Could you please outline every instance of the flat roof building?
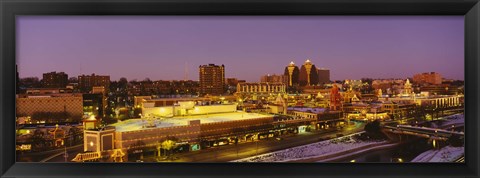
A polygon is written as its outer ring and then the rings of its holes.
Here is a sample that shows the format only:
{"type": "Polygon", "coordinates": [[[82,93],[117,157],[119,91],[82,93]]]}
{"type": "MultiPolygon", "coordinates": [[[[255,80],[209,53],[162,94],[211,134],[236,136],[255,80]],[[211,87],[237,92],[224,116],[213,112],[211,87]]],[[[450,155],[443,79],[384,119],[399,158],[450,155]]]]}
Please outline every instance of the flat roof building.
{"type": "Polygon", "coordinates": [[[413,77],[413,82],[420,84],[426,84],[424,83],[439,85],[437,84],[442,84],[442,77],[439,73],[433,72],[429,72],[431,73],[427,73],[415,74],[413,77]]]}
{"type": "Polygon", "coordinates": [[[222,95],[225,91],[225,67],[222,63],[222,65],[209,64],[207,65],[203,65],[199,66],[199,72],[200,90],[200,94],[205,95],[207,94],[212,95],[222,95]]]}
{"type": "Polygon", "coordinates": [[[35,120],[39,120],[55,122],[64,122],[66,121],[61,119],[65,119],[80,120],[83,115],[83,101],[82,94],[73,94],[61,94],[39,95],[17,95],[16,102],[16,111],[17,117],[31,117],[35,120]],[[53,117],[58,116],[60,117],[53,117]]]}
{"type": "Polygon", "coordinates": [[[109,91],[108,90],[110,85],[110,76],[102,76],[93,74],[91,75],[82,75],[78,76],[78,85],[81,91],[85,92],[89,92],[92,91],[93,87],[103,86],[105,90],[109,91]]]}
{"type": "Polygon", "coordinates": [[[45,73],[43,74],[42,83],[43,87],[48,88],[65,88],[68,83],[68,76],[66,73],[62,72],[58,72],[58,73],[54,71],[55,72],[45,73]]]}

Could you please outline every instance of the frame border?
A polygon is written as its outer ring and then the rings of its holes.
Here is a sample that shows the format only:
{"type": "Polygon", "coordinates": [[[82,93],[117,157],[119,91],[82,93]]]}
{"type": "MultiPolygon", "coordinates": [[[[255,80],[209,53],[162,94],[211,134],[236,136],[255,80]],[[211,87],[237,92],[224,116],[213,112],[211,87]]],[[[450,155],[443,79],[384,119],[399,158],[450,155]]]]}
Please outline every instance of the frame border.
{"type": "Polygon", "coordinates": [[[246,177],[354,177],[436,177],[440,178],[453,177],[479,177],[479,122],[479,88],[480,30],[480,4],[478,0],[323,0],[302,0],[298,1],[290,0],[232,0],[228,1],[216,0],[197,1],[193,0],[107,0],[101,1],[81,0],[0,0],[1,39],[0,50],[1,57],[0,64],[0,158],[0,176],[5,177],[103,177],[109,176],[122,177],[189,177],[246,177]],[[468,119],[466,127],[466,164],[443,163],[397,164],[375,163],[352,164],[346,163],[317,164],[305,163],[236,163],[232,164],[224,163],[126,163],[122,164],[108,163],[85,163],[81,164],[69,163],[15,163],[15,151],[13,146],[15,129],[15,56],[15,19],[16,15],[465,15],[465,79],[466,83],[465,114],[468,119]]]}

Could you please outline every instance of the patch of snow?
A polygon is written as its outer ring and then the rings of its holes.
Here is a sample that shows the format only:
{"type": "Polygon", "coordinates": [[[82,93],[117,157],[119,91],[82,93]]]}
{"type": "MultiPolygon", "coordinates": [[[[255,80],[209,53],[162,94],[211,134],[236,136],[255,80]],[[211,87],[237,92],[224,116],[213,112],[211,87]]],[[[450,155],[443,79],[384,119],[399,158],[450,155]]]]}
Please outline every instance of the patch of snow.
{"type": "Polygon", "coordinates": [[[326,111],[325,108],[319,108],[303,107],[288,107],[288,110],[291,110],[303,112],[307,112],[307,111],[318,114],[320,113],[324,113],[326,111]]]}
{"type": "Polygon", "coordinates": [[[364,132],[359,132],[361,133],[353,134],[337,138],[314,143],[295,147],[287,149],[264,154],[260,155],[232,161],[233,162],[284,162],[314,158],[322,156],[334,154],[350,150],[368,145],[371,145],[381,143],[385,143],[388,141],[362,141],[354,139],[352,136],[357,135],[364,132]]]}
{"type": "Polygon", "coordinates": [[[456,115],[452,115],[444,118],[447,120],[442,124],[443,126],[457,124],[464,124],[465,122],[465,118],[464,114],[454,114],[456,115]]]}
{"type": "Polygon", "coordinates": [[[462,156],[464,155],[464,147],[457,147],[447,146],[438,150],[429,150],[419,155],[410,162],[453,162],[458,159],[462,156]]]}

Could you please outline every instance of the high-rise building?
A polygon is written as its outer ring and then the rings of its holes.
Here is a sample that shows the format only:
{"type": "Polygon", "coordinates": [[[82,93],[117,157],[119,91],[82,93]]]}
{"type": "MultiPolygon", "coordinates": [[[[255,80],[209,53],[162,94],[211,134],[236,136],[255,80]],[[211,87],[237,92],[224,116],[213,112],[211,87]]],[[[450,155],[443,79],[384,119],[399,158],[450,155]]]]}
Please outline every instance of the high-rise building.
{"type": "Polygon", "coordinates": [[[42,83],[43,87],[46,88],[65,88],[68,83],[68,76],[66,73],[62,72],[57,73],[57,72],[53,71],[55,72],[45,73],[43,74],[42,83]]]}
{"type": "Polygon", "coordinates": [[[266,75],[265,75],[260,78],[260,82],[266,83],[264,82],[271,83],[282,83],[287,84],[288,82],[288,76],[286,75],[277,75],[273,74],[273,75],[268,74],[266,75]]]}
{"type": "Polygon", "coordinates": [[[110,85],[110,76],[102,76],[93,74],[91,75],[84,75],[78,76],[78,85],[81,91],[85,92],[89,92],[92,91],[92,88],[98,86],[103,86],[105,90],[108,90],[110,85]]]}
{"type": "Polygon", "coordinates": [[[413,77],[413,82],[420,84],[425,84],[425,83],[437,85],[442,84],[442,78],[440,74],[435,72],[429,72],[431,73],[427,73],[415,74],[413,77]]]}
{"type": "Polygon", "coordinates": [[[284,75],[287,76],[288,86],[292,86],[300,84],[299,83],[299,68],[295,65],[293,61],[286,67],[285,66],[284,75]]]}
{"type": "Polygon", "coordinates": [[[318,83],[319,78],[318,76],[317,69],[314,64],[313,64],[308,58],[302,66],[300,70],[299,78],[299,82],[300,86],[310,86],[317,85],[318,83]]]}
{"type": "Polygon", "coordinates": [[[223,64],[221,66],[213,64],[209,64],[207,65],[203,65],[199,66],[199,74],[200,88],[200,92],[203,96],[205,94],[216,95],[220,95],[224,93],[225,77],[225,68],[223,64]]]}
{"type": "Polygon", "coordinates": [[[330,83],[330,71],[329,69],[321,68],[316,70],[318,74],[319,80],[318,79],[319,84],[326,84],[330,83]]]}

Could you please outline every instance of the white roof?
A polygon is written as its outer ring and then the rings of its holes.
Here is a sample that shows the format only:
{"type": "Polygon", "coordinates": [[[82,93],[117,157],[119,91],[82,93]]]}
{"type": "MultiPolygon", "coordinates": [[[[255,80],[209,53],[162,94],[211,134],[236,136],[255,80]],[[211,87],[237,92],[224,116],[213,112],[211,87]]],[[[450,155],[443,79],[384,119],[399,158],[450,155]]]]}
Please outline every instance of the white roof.
{"type": "Polygon", "coordinates": [[[205,115],[187,116],[182,116],[170,118],[161,119],[157,119],[155,122],[156,127],[152,128],[143,128],[142,125],[147,125],[148,122],[145,118],[143,122],[142,119],[131,119],[113,124],[110,126],[115,126],[116,131],[123,132],[138,130],[147,129],[161,128],[179,126],[184,126],[188,125],[189,121],[200,120],[201,124],[206,123],[222,122],[229,121],[244,120],[262,118],[268,117],[272,117],[273,115],[266,114],[250,113],[242,112],[237,112],[228,113],[212,114],[205,115]]]}

